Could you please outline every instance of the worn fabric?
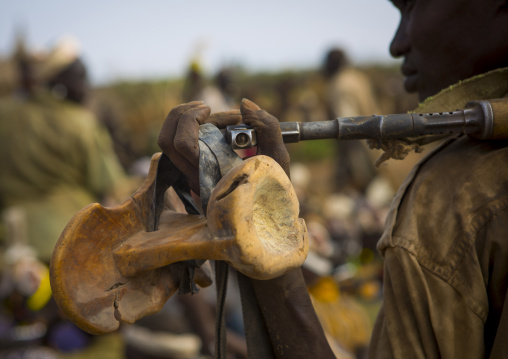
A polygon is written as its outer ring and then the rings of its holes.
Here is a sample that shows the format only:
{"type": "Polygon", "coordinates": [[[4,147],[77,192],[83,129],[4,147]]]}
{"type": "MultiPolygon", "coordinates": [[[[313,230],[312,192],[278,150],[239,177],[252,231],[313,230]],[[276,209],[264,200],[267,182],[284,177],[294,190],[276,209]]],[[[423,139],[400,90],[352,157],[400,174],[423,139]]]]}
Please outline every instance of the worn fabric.
{"type": "Polygon", "coordinates": [[[0,202],[2,208],[15,206],[24,209],[26,217],[28,242],[36,249],[40,258],[45,261],[49,261],[55,244],[64,227],[73,215],[82,208],[91,203],[99,200],[107,193],[127,183],[126,176],[113,151],[110,137],[104,128],[100,126],[93,114],[80,106],[54,99],[49,94],[41,92],[37,94],[33,100],[24,101],[16,100],[7,100],[0,104],[0,202]]]}
{"type": "MultiPolygon", "coordinates": [[[[506,293],[508,288],[508,169],[508,140],[480,141],[462,136],[447,140],[426,157],[413,169],[395,197],[387,221],[385,231],[377,246],[384,258],[384,302],[373,332],[369,354],[371,358],[508,358],[508,305],[506,293]]],[[[456,85],[424,103],[417,112],[443,111],[447,100],[451,107],[463,107],[469,100],[502,97],[508,93],[507,68],[456,85]]]]}

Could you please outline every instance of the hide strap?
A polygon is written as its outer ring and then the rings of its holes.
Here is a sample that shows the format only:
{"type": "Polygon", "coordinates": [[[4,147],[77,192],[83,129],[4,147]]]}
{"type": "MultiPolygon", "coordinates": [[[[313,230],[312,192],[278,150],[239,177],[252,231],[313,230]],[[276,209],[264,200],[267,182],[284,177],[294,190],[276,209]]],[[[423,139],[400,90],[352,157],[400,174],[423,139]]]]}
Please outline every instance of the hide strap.
{"type": "MultiPolygon", "coordinates": [[[[221,178],[235,166],[242,163],[242,159],[232,150],[219,130],[213,124],[205,124],[200,127],[199,138],[199,147],[200,151],[199,166],[200,193],[203,211],[206,217],[208,204],[211,193],[221,178]]],[[[237,276],[240,290],[248,353],[248,358],[273,358],[274,356],[267,330],[249,278],[237,271],[237,276]]],[[[216,318],[215,357],[221,359],[226,358],[225,298],[226,298],[228,276],[230,269],[228,264],[222,261],[215,261],[217,295],[216,318]]]]}

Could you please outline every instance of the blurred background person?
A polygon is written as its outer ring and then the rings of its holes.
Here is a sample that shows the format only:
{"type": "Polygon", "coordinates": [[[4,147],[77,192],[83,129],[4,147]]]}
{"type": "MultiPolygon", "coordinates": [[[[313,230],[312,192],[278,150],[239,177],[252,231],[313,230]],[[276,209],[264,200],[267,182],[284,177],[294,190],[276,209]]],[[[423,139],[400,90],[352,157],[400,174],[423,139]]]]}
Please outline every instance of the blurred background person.
{"type": "Polygon", "coordinates": [[[80,57],[80,46],[75,38],[65,37],[58,41],[49,53],[42,58],[37,58],[24,48],[19,47],[15,57],[19,72],[19,86],[15,96],[0,101],[0,157],[2,164],[0,175],[0,204],[7,232],[2,273],[1,297],[4,308],[2,321],[4,325],[0,334],[4,342],[23,348],[18,350],[28,351],[29,345],[50,347],[59,352],[82,350],[91,344],[93,338],[60,317],[56,306],[52,300],[48,274],[48,267],[54,246],[66,224],[77,211],[93,202],[108,204],[116,203],[123,197],[131,192],[132,184],[126,176],[113,151],[111,140],[106,130],[85,106],[90,89],[85,65],[80,57]]]}
{"type": "MultiPolygon", "coordinates": [[[[330,120],[339,117],[372,115],[378,113],[376,101],[370,81],[366,75],[351,66],[344,50],[337,48],[332,48],[325,56],[322,71],[326,82],[325,91],[325,101],[330,120]]],[[[368,148],[363,141],[338,141],[337,146],[337,151],[335,185],[337,189],[353,189],[363,193],[376,174],[376,170],[368,153],[368,148]]]]}
{"type": "Polygon", "coordinates": [[[225,111],[238,107],[238,99],[236,98],[238,90],[234,83],[234,75],[232,70],[225,67],[220,69],[212,81],[206,78],[201,64],[198,59],[193,59],[190,64],[186,75],[182,95],[182,99],[184,103],[199,100],[203,101],[211,108],[212,112],[218,112],[225,111]]]}
{"type": "Polygon", "coordinates": [[[352,66],[344,50],[339,48],[332,48],[326,54],[323,63],[322,71],[323,75],[326,80],[326,100],[329,112],[332,117],[341,117],[371,115],[378,113],[378,108],[371,81],[366,74],[352,66]]]}

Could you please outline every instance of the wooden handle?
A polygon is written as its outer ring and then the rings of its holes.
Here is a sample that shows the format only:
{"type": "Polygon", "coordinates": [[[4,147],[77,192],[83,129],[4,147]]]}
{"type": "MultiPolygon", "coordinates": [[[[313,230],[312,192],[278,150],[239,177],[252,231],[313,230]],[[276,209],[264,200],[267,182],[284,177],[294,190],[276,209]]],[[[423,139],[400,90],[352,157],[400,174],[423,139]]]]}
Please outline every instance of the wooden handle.
{"type": "Polygon", "coordinates": [[[207,220],[203,217],[165,212],[161,216],[159,230],[154,232],[139,231],[125,239],[112,251],[117,271],[128,278],[138,273],[156,269],[178,261],[193,259],[223,260],[229,262],[235,269],[252,278],[264,280],[274,278],[303,264],[308,251],[308,236],[304,221],[299,218],[299,203],[290,181],[281,167],[272,159],[266,156],[255,156],[234,167],[219,181],[210,198],[207,220]]]}
{"type": "Polygon", "coordinates": [[[146,233],[151,205],[157,165],[160,154],[153,156],[148,177],[138,191],[128,200],[114,208],[104,207],[97,203],[91,204],[77,213],[66,226],[57,243],[52,256],[50,268],[50,282],[54,298],[59,307],[78,327],[92,334],[104,334],[118,329],[121,321],[131,323],[145,316],[159,311],[167,300],[178,287],[168,267],[159,268],[129,277],[122,274],[115,265],[113,251],[128,238],[138,233],[146,233]]]}
{"type": "MultiPolygon", "coordinates": [[[[97,203],[89,205],[74,216],[64,230],[54,250],[50,268],[50,278],[54,297],[59,307],[77,326],[92,334],[102,334],[116,330],[122,322],[131,323],[147,315],[157,312],[178,287],[178,278],[173,272],[173,263],[193,259],[225,260],[238,270],[255,279],[271,279],[303,264],[308,250],[308,237],[304,221],[298,218],[299,207],[296,195],[284,170],[270,157],[256,156],[234,167],[216,186],[210,199],[208,218],[165,210],[160,215],[159,231],[147,232],[153,196],[155,176],[159,155],[154,155],[147,180],[131,198],[117,207],[107,208],[97,203]]],[[[210,285],[209,278],[199,268],[194,279],[199,286],[210,285]]]]}
{"type": "Polygon", "coordinates": [[[491,139],[508,139],[508,98],[500,98],[502,99],[487,100],[490,104],[492,109],[493,121],[493,129],[491,139]]]}

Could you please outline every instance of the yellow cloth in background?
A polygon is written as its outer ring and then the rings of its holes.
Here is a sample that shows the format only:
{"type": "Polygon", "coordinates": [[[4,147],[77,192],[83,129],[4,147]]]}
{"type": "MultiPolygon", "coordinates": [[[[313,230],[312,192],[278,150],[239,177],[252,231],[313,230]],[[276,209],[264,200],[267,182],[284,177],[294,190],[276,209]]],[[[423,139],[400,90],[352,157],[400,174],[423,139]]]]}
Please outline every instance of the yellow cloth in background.
{"type": "Polygon", "coordinates": [[[341,295],[338,286],[331,277],[323,277],[314,285],[309,288],[314,308],[324,330],[326,334],[333,338],[343,348],[353,354],[359,348],[368,346],[372,326],[365,310],[352,298],[346,295],[341,295]]]}

